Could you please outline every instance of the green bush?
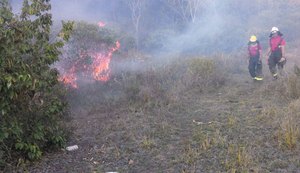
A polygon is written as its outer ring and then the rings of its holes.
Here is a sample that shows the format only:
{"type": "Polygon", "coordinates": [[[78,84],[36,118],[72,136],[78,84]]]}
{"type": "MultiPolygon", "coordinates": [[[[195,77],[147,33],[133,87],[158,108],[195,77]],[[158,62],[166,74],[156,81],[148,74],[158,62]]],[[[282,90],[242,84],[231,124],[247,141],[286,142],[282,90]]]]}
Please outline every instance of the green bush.
{"type": "Polygon", "coordinates": [[[68,40],[73,23],[63,23],[63,28],[60,34],[62,37],[60,41],[50,43],[50,28],[52,24],[51,15],[47,12],[51,7],[48,0],[24,0],[21,16],[15,16],[12,12],[7,0],[3,0],[0,4],[0,106],[0,165],[2,169],[9,161],[16,161],[20,158],[24,158],[32,160],[40,158],[43,152],[48,148],[52,146],[63,146],[66,140],[65,131],[62,122],[64,120],[66,104],[63,100],[63,92],[58,81],[58,72],[50,67],[58,58],[60,54],[60,49],[64,45],[63,40],[68,40]]]}
{"type": "Polygon", "coordinates": [[[105,27],[101,27],[101,28],[95,24],[91,24],[86,22],[80,21],[82,22],[77,22],[74,26],[74,28],[72,33],[71,38],[68,44],[69,45],[76,50],[88,50],[92,48],[91,44],[95,46],[99,49],[101,45],[101,44],[105,44],[106,47],[109,47],[114,46],[117,39],[117,35],[114,31],[110,29],[105,27]]]}

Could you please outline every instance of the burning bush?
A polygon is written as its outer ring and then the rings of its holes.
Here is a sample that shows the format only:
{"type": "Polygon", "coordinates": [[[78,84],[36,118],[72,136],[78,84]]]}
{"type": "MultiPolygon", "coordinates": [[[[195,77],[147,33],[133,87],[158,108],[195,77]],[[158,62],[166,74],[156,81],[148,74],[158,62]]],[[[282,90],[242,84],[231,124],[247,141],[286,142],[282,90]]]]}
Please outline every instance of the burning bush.
{"type": "Polygon", "coordinates": [[[77,88],[77,80],[82,77],[87,80],[92,80],[101,81],[105,82],[109,80],[110,74],[110,63],[112,56],[112,54],[120,48],[120,44],[116,38],[116,34],[111,30],[107,28],[104,28],[105,24],[101,22],[97,24],[89,24],[84,22],[76,23],[74,30],[69,43],[65,47],[65,53],[60,62],[57,66],[62,73],[60,80],[67,84],[71,85],[72,87],[77,88]]]}

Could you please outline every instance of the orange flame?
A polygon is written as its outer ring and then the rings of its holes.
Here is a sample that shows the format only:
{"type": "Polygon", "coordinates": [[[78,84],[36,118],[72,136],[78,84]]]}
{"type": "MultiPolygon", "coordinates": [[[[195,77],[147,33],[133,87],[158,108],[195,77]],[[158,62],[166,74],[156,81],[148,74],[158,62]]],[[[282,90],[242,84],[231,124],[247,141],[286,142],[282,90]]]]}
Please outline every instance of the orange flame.
{"type": "Polygon", "coordinates": [[[110,71],[109,67],[113,52],[114,52],[120,48],[120,44],[118,40],[116,43],[116,46],[110,49],[106,55],[101,53],[96,53],[98,54],[94,55],[93,72],[93,76],[95,80],[101,81],[105,82],[109,80],[110,75],[110,71]]]}
{"type": "Polygon", "coordinates": [[[81,52],[80,54],[80,58],[75,62],[70,70],[66,73],[59,77],[59,81],[63,82],[65,84],[70,86],[74,88],[78,88],[77,83],[77,74],[80,70],[84,70],[84,73],[88,75],[86,76],[92,75],[93,79],[98,81],[107,82],[110,78],[110,69],[109,67],[110,63],[113,53],[119,49],[120,45],[119,41],[117,41],[115,45],[115,47],[110,48],[107,53],[103,52],[97,52],[93,53],[81,52]],[[87,64],[81,65],[81,63],[86,60],[84,59],[89,55],[92,59],[92,64],[90,65],[85,65],[87,64]]]}
{"type": "Polygon", "coordinates": [[[69,85],[74,88],[78,88],[77,84],[76,83],[77,78],[75,74],[75,66],[73,66],[69,71],[69,72],[64,74],[60,77],[59,78],[58,80],[64,83],[64,84],[69,85]]]}

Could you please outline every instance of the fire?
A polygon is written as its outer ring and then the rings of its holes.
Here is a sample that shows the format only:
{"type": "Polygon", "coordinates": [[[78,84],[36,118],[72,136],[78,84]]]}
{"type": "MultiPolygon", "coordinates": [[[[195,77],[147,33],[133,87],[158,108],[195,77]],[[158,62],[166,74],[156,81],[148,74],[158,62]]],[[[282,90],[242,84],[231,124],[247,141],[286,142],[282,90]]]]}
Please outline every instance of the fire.
{"type": "Polygon", "coordinates": [[[94,55],[95,63],[93,63],[93,77],[95,80],[104,81],[108,81],[109,79],[110,70],[109,67],[110,62],[110,58],[108,57],[103,56],[101,53],[96,53],[98,54],[94,55]]]}
{"type": "MultiPolygon", "coordinates": [[[[90,51],[88,51],[80,52],[79,57],[73,64],[72,62],[72,67],[65,73],[59,78],[59,81],[74,88],[78,88],[77,82],[78,76],[78,74],[84,75],[87,79],[92,79],[98,81],[107,82],[110,78],[110,63],[113,53],[119,49],[120,45],[119,41],[117,41],[114,47],[110,48],[106,51],[98,51],[100,52],[88,50],[90,51]],[[90,60],[91,57],[91,64],[86,64],[86,60],[90,60]]],[[[106,26],[105,22],[100,21],[99,23],[98,21],[98,26],[101,28],[106,26]]]]}
{"type": "Polygon", "coordinates": [[[99,23],[98,21],[98,26],[101,28],[106,26],[106,24],[104,22],[100,21],[99,23]]]}
{"type": "Polygon", "coordinates": [[[77,81],[77,77],[78,73],[83,73],[86,78],[98,81],[107,82],[110,78],[110,64],[113,53],[119,49],[120,45],[119,41],[117,41],[114,47],[110,48],[105,52],[102,51],[98,52],[81,52],[80,54],[80,58],[76,61],[73,64],[69,71],[61,76],[58,80],[74,88],[78,88],[77,81]],[[91,58],[91,64],[84,64],[84,62],[86,62],[87,57],[91,58]]]}
{"type": "Polygon", "coordinates": [[[67,85],[69,85],[74,88],[78,88],[77,84],[76,82],[77,78],[75,74],[75,66],[73,66],[69,71],[69,72],[64,74],[61,76],[60,76],[58,80],[62,82],[67,85]]]}
{"type": "Polygon", "coordinates": [[[110,75],[110,71],[109,67],[113,52],[114,52],[120,48],[120,44],[118,40],[116,43],[116,46],[110,49],[107,54],[98,53],[94,55],[93,71],[93,75],[94,79],[100,81],[104,81],[104,82],[109,80],[110,75]]]}

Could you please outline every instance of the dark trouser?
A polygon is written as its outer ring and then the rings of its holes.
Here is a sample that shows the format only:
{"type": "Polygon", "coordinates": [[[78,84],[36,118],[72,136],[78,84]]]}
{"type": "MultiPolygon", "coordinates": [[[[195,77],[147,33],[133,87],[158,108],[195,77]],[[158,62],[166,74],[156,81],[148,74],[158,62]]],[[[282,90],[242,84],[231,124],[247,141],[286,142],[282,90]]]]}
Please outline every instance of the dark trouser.
{"type": "Polygon", "coordinates": [[[261,77],[262,73],[262,63],[259,59],[259,56],[255,56],[257,57],[250,57],[249,62],[249,67],[248,65],[249,72],[252,78],[257,77],[261,77]]]}
{"type": "Polygon", "coordinates": [[[282,74],[283,68],[286,63],[286,60],[282,62],[279,62],[281,58],[282,57],[275,57],[275,56],[271,54],[268,60],[269,69],[271,73],[274,77],[277,76],[277,70],[276,66],[277,66],[280,73],[282,74]]]}

